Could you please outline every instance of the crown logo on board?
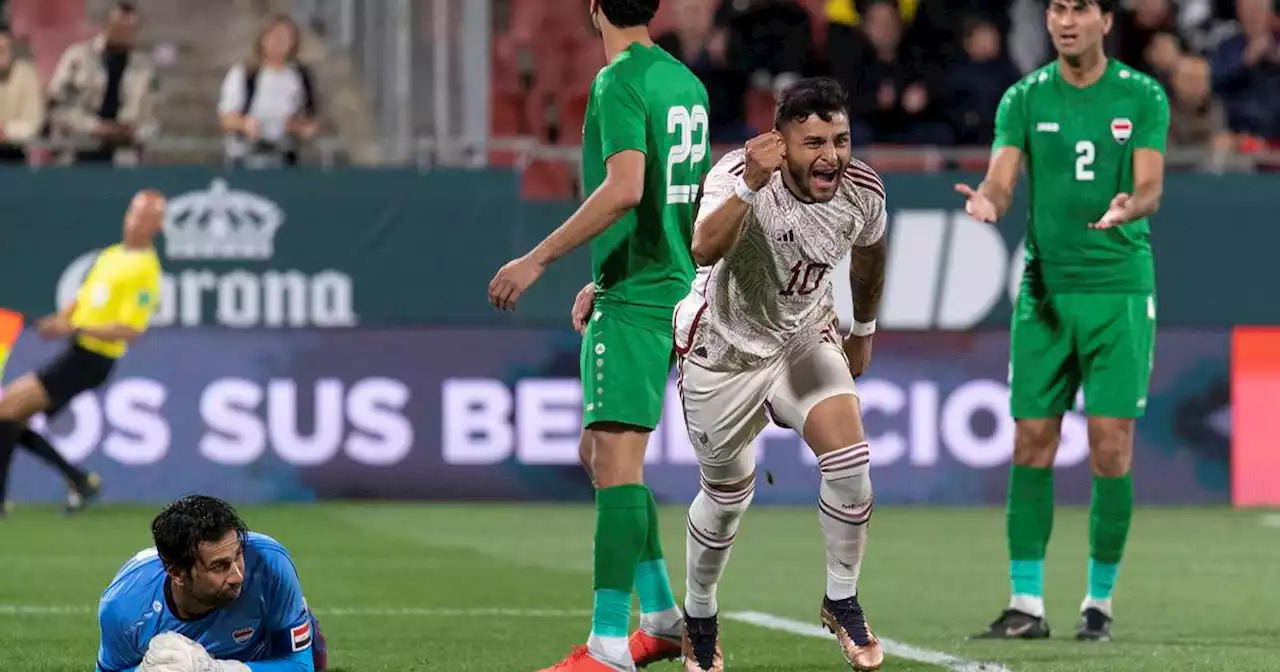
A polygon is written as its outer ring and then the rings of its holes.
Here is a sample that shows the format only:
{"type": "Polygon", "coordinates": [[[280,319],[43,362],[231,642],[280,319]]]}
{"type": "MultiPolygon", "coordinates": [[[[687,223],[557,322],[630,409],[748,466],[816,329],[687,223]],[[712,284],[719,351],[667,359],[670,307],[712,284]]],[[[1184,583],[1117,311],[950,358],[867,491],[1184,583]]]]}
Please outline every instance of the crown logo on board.
{"type": "Polygon", "coordinates": [[[164,223],[165,253],[169,259],[270,259],[274,252],[274,238],[285,218],[284,212],[275,202],[254,193],[230,189],[225,179],[219,178],[213,180],[208,190],[188,192],[170,200],[164,223]]]}

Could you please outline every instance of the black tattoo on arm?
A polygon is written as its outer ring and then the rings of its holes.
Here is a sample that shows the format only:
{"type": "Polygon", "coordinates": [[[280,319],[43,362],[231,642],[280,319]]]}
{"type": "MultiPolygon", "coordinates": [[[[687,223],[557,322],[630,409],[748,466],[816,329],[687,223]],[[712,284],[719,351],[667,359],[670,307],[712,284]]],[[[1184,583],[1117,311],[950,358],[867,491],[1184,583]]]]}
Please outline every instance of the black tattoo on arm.
{"type": "Polygon", "coordinates": [[[887,254],[886,236],[882,236],[879,240],[868,246],[862,247],[856,246],[852,248],[850,268],[850,280],[852,288],[854,309],[854,319],[859,322],[870,322],[876,318],[883,293],[885,277],[887,254]]]}

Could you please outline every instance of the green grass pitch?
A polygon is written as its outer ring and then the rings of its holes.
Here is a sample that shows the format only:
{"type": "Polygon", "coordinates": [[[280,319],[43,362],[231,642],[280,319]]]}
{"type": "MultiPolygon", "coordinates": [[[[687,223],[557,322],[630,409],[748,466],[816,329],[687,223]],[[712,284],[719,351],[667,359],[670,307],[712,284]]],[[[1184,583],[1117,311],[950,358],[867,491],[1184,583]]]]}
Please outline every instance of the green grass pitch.
{"type": "MultiPolygon", "coordinates": [[[[1116,595],[1115,643],[1082,645],[1071,638],[1085,583],[1088,515],[1083,509],[1059,509],[1047,566],[1047,601],[1054,638],[1046,642],[968,642],[964,638],[993,620],[1008,597],[1003,512],[996,509],[883,508],[877,508],[861,582],[862,601],[874,629],[885,638],[970,661],[991,661],[1015,672],[1219,670],[1280,670],[1280,531],[1262,525],[1262,514],[1221,509],[1138,509],[1116,595]]],[[[530,671],[549,665],[586,636],[589,625],[593,513],[590,506],[367,504],[332,504],[242,508],[250,528],[275,536],[290,549],[330,645],[330,666],[346,672],[464,671],[530,671]]],[[[127,557],[149,545],[148,524],[157,507],[104,507],[72,519],[42,508],[19,508],[0,526],[0,670],[7,672],[89,672],[97,651],[96,602],[103,588],[127,557]]],[[[719,596],[722,612],[755,611],[814,626],[826,576],[816,510],[760,507],[747,513],[719,596]]],[[[803,672],[847,669],[832,641],[729,621],[721,628],[728,669],[738,672],[803,672]]],[[[683,594],[684,508],[664,507],[664,542],[677,594],[683,594]]],[[[945,667],[889,657],[883,670],[921,672],[945,667]]],[[[676,664],[662,664],[651,670],[677,672],[676,664]]]]}

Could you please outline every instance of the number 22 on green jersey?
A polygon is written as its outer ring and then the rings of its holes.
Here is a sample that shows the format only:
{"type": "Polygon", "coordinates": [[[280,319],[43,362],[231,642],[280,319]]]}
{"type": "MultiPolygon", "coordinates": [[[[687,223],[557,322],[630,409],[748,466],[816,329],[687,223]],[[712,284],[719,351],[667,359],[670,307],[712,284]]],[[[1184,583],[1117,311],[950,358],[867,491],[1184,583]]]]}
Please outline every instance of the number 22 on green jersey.
{"type": "Polygon", "coordinates": [[[671,135],[666,164],[666,204],[694,203],[697,197],[698,184],[689,178],[700,174],[692,167],[701,165],[708,154],[708,130],[709,118],[706,108],[701,105],[687,106],[671,106],[667,112],[667,131],[671,135]]]}

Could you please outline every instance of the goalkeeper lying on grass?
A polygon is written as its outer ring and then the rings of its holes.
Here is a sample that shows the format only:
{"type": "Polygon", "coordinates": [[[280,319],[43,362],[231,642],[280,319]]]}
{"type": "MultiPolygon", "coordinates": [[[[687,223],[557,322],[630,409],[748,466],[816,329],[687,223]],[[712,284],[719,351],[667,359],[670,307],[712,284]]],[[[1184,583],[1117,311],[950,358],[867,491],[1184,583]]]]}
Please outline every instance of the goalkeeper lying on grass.
{"type": "Polygon", "coordinates": [[[318,624],[307,608],[295,568],[286,549],[272,538],[249,531],[230,505],[212,497],[191,495],[170,504],[152,522],[153,547],[139,552],[123,566],[104,593],[99,608],[100,641],[97,672],[324,672],[326,665],[326,648],[318,624]]]}

